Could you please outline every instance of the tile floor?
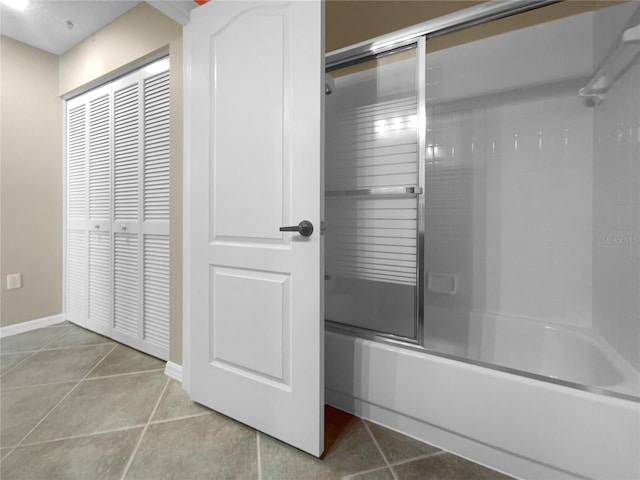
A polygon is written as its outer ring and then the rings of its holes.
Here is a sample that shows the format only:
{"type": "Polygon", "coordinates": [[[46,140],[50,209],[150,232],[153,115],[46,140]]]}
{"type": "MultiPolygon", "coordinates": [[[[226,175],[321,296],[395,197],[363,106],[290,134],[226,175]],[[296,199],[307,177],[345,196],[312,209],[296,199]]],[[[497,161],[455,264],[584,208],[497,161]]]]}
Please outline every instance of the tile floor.
{"type": "Polygon", "coordinates": [[[246,426],[191,402],[179,383],[165,376],[163,362],[71,324],[64,323],[1,339],[0,347],[0,475],[1,479],[182,479],[325,479],[340,478],[365,479],[508,479],[504,475],[330,407],[326,411],[326,437],[328,448],[322,460],[316,459],[246,426]]]}

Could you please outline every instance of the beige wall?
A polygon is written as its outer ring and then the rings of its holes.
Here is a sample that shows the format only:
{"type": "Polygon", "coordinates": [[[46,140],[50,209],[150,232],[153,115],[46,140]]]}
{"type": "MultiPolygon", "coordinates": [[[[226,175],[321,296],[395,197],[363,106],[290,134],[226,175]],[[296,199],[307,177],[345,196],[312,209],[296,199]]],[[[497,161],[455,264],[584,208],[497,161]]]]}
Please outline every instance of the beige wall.
{"type": "Polygon", "coordinates": [[[96,85],[127,71],[131,66],[164,50],[169,50],[171,62],[171,160],[170,186],[171,192],[170,215],[170,318],[170,360],[182,365],[182,127],[182,26],[170,19],[147,4],[142,3],[59,57],[59,94],[64,95],[77,91],[87,85],[96,85]]]}
{"type": "Polygon", "coordinates": [[[62,312],[62,104],[58,94],[58,58],[54,55],[2,36],[0,40],[0,93],[0,128],[1,226],[0,269],[1,285],[0,327],[58,314],[62,312]],[[23,288],[6,291],[6,275],[14,273],[23,273],[23,288]]]}

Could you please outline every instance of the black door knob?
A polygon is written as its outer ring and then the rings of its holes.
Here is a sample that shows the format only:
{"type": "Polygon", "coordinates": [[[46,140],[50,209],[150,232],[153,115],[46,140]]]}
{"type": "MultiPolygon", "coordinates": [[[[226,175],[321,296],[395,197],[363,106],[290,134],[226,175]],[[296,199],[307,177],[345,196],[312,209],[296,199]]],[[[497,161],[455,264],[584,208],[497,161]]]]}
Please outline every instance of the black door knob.
{"type": "Polygon", "coordinates": [[[307,237],[312,235],[313,231],[313,227],[312,223],[306,220],[302,220],[297,226],[292,226],[280,227],[278,231],[297,232],[302,236],[307,237]]]}

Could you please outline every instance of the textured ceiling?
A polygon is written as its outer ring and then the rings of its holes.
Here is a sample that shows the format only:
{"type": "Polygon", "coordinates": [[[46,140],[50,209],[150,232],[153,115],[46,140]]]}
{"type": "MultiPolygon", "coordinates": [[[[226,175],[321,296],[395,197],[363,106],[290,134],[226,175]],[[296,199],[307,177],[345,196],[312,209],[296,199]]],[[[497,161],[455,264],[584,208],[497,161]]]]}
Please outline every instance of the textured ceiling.
{"type": "MultiPolygon", "coordinates": [[[[140,1],[120,0],[85,0],[81,1],[51,0],[29,0],[29,5],[26,10],[20,12],[2,4],[0,15],[0,33],[6,36],[57,55],[63,53],[140,3],[140,1]],[[67,27],[67,20],[75,24],[71,30],[67,27]]],[[[165,9],[182,10],[187,12],[197,5],[191,0],[176,1],[154,1],[148,2],[164,13],[173,16],[165,9]]]]}

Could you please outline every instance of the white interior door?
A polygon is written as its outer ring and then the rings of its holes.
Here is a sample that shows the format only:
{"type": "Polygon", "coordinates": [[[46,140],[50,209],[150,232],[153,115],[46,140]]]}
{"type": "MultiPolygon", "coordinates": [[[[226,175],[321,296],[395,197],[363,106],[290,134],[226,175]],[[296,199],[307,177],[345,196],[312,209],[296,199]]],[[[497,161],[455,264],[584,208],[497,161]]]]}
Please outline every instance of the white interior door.
{"type": "Polygon", "coordinates": [[[188,267],[191,276],[185,298],[190,312],[191,350],[188,355],[192,399],[319,457],[323,448],[324,363],[323,358],[323,249],[321,233],[323,177],[324,7],[321,1],[239,2],[214,1],[194,10],[186,34],[188,124],[187,137],[191,168],[187,192],[189,196],[188,267]],[[303,219],[312,223],[314,230],[310,236],[279,231],[279,227],[298,225],[303,219]]]}

